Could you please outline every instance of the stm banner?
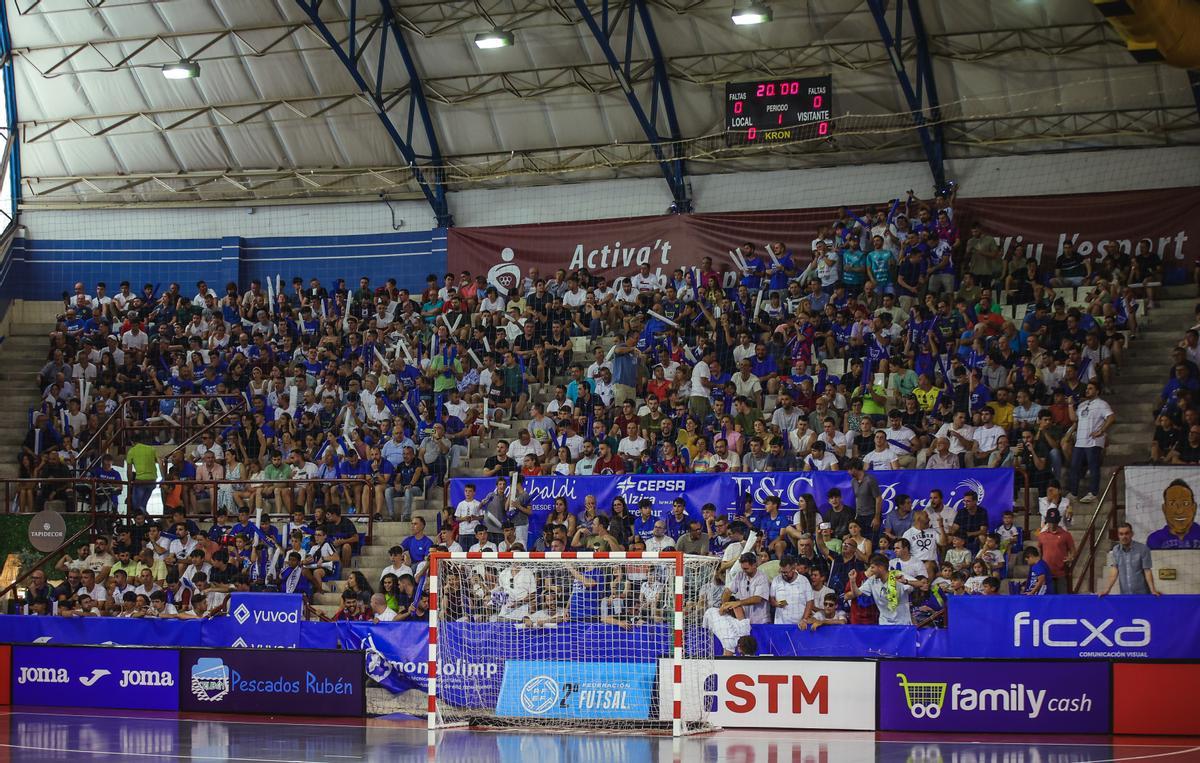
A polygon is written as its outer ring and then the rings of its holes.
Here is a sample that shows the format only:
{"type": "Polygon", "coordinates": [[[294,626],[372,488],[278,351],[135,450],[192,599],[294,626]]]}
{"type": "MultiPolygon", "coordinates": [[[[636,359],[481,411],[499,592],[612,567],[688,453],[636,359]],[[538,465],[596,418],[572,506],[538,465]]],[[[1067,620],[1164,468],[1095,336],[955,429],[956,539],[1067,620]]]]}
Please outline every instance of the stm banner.
{"type": "Polygon", "coordinates": [[[1109,733],[1110,722],[1108,663],[1064,663],[1058,662],[1002,663],[922,660],[880,662],[880,729],[891,731],[1038,733],[1109,733]]]}
{"type": "MultiPolygon", "coordinates": [[[[693,681],[703,686],[702,697],[685,695],[683,710],[684,719],[699,719],[701,701],[707,707],[709,720],[716,726],[727,728],[875,730],[876,663],[759,658],[751,659],[721,659],[710,663],[684,662],[685,685],[693,685],[693,681]]],[[[673,662],[665,659],[659,662],[659,687],[670,687],[673,662]]],[[[660,703],[660,720],[670,720],[670,703],[660,703]]]]}
{"type": "Polygon", "coordinates": [[[1192,659],[1200,657],[1200,596],[1179,596],[1122,595],[1101,598],[1088,596],[949,597],[949,619],[951,623],[970,623],[970,628],[950,628],[951,655],[965,657],[985,656],[997,658],[1038,659],[1117,658],[1154,659],[1192,659]]]}

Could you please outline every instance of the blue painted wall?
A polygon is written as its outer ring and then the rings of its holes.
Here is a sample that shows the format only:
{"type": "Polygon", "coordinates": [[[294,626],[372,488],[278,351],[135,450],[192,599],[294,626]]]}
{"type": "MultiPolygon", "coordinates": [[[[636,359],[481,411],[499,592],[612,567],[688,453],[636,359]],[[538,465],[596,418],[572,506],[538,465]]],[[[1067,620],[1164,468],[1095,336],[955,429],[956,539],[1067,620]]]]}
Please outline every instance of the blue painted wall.
{"type": "Polygon", "coordinates": [[[120,281],[129,280],[136,292],[144,282],[166,285],[178,281],[184,294],[193,295],[197,280],[205,280],[219,295],[227,282],[234,281],[244,290],[252,279],[282,278],[289,289],[292,277],[319,278],[325,287],[332,287],[337,278],[345,278],[352,289],[362,275],[370,278],[373,286],[395,277],[400,287],[420,291],[431,272],[440,278],[446,271],[446,230],[439,230],[369,235],[303,237],[127,240],[67,240],[16,238],[10,255],[0,266],[0,296],[33,300],[56,300],[78,280],[93,294],[96,281],[106,282],[110,294],[117,292],[120,281]]]}

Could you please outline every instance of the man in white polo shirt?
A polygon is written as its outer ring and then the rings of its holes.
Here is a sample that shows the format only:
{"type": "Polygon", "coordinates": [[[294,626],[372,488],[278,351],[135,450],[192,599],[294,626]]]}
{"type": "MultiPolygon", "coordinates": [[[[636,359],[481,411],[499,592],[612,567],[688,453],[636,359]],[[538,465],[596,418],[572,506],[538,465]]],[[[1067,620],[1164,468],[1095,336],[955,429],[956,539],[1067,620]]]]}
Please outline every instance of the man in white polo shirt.
{"type": "Polygon", "coordinates": [[[802,630],[813,609],[813,591],[809,580],[797,572],[795,557],[785,556],[779,562],[779,574],[771,581],[770,592],[770,602],[774,610],[774,624],[798,625],[802,630]]]}

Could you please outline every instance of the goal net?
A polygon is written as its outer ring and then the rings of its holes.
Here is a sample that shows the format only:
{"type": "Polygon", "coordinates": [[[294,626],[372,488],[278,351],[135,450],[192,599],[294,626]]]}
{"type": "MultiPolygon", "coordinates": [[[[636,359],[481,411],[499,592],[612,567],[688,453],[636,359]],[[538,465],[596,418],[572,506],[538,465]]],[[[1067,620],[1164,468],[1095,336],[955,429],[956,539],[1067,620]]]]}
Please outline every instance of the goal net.
{"type": "Polygon", "coordinates": [[[463,725],[566,731],[660,732],[678,735],[709,730],[702,683],[712,671],[715,638],[702,622],[719,560],[673,553],[480,552],[435,554],[429,584],[432,593],[429,647],[429,728],[463,725]]]}

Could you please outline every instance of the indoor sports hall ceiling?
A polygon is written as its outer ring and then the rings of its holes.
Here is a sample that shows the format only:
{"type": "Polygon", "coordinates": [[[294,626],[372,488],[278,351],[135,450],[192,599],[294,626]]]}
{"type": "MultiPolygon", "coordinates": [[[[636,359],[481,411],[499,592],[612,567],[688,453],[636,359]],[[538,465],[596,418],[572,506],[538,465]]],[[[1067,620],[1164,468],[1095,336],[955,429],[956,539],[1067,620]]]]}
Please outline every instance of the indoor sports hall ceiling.
{"type": "MultiPolygon", "coordinates": [[[[14,55],[24,206],[123,204],[378,196],[421,198],[411,171],[366,97],[296,0],[6,0],[14,55]],[[167,80],[160,68],[185,57],[200,63],[199,79],[167,80]]],[[[665,63],[689,174],[918,159],[925,155],[867,0],[773,0],[774,21],[757,26],[734,26],[729,19],[733,0],[646,0],[665,63]],[[768,150],[730,150],[722,137],[725,81],[832,74],[835,139],[768,150]]],[[[642,127],[573,0],[391,1],[425,91],[432,134],[440,146],[439,176],[449,189],[661,175],[642,127]],[[497,26],[516,35],[512,47],[480,51],[473,38],[497,26]]],[[[926,0],[922,5],[949,157],[1124,146],[1153,146],[1200,142],[1200,122],[1186,72],[1159,64],[1137,64],[1088,0],[926,0]]],[[[380,78],[389,117],[405,131],[413,92],[399,55],[389,55],[380,78]]],[[[371,84],[379,75],[373,48],[382,37],[379,0],[357,0],[356,42],[371,84]]],[[[640,26],[630,47],[630,84],[644,103],[650,102],[655,59],[640,26]]],[[[347,41],[352,0],[323,0],[318,15],[336,41],[347,41]]],[[[429,175],[434,152],[418,117],[410,145],[429,175]]],[[[627,27],[618,23],[612,46],[623,55],[627,27]]],[[[599,16],[602,0],[585,3],[599,16]]]]}

